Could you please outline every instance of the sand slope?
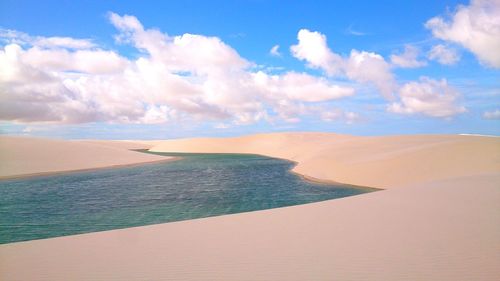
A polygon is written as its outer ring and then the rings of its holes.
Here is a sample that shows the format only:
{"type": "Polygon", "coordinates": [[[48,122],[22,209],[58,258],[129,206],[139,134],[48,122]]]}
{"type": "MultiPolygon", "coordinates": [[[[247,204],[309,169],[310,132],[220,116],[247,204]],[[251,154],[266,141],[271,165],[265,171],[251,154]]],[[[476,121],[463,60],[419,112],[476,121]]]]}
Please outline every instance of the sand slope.
{"type": "Polygon", "coordinates": [[[360,137],[323,133],[274,133],[222,139],[212,138],[169,140],[153,147],[150,151],[207,152],[230,152],[253,153],[288,159],[299,162],[294,171],[309,177],[358,185],[382,188],[391,188],[419,182],[496,172],[500,172],[500,138],[475,136],[445,135],[421,135],[370,137],[360,137]]]}
{"type": "Polygon", "coordinates": [[[42,174],[109,167],[167,160],[169,158],[130,151],[128,149],[148,148],[150,146],[129,142],[121,142],[105,141],[101,142],[85,141],[72,141],[25,137],[4,136],[0,136],[0,178],[7,178],[27,175],[42,174]]]}
{"type": "Polygon", "coordinates": [[[78,142],[89,143],[112,147],[116,148],[120,148],[128,150],[141,149],[149,149],[163,142],[164,141],[158,140],[150,140],[152,141],[144,140],[98,140],[86,139],[84,140],[78,140],[78,142]]]}

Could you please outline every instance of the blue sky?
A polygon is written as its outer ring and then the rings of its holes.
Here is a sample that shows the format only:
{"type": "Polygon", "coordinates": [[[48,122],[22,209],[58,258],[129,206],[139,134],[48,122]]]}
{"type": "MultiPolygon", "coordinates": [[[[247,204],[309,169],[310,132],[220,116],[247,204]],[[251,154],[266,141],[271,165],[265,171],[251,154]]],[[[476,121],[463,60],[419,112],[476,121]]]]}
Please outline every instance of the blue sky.
{"type": "Polygon", "coordinates": [[[500,135],[500,63],[495,51],[500,45],[500,2],[496,0],[466,1],[370,1],[316,1],[312,3],[292,1],[100,1],[1,1],[0,6],[0,101],[0,129],[2,133],[71,138],[150,139],[202,136],[227,136],[276,131],[324,131],[361,135],[460,133],[500,135]]]}

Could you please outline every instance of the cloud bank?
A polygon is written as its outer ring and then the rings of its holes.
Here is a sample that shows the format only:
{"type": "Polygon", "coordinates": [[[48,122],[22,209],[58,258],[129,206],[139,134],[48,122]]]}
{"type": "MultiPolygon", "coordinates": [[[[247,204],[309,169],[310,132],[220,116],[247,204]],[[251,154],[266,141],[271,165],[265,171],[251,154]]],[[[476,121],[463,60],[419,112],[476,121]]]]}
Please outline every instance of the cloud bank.
{"type": "MultiPolygon", "coordinates": [[[[445,79],[437,80],[424,77],[419,80],[400,84],[393,72],[394,67],[412,68],[425,66],[426,62],[419,59],[420,50],[407,45],[403,53],[392,55],[389,63],[382,55],[369,51],[352,49],[348,54],[335,53],[329,46],[326,35],[306,29],[298,30],[297,43],[289,47],[292,56],[305,63],[308,68],[319,70],[320,75],[294,71],[274,71],[260,68],[254,63],[240,56],[238,52],[219,38],[194,34],[170,35],[154,28],[147,28],[134,16],[109,13],[108,18],[117,31],[115,38],[117,44],[126,44],[135,48],[137,55],[132,59],[124,56],[113,50],[104,49],[89,39],[32,36],[18,31],[0,29],[0,41],[5,43],[0,51],[0,119],[13,122],[81,123],[94,122],[155,124],[159,123],[193,121],[240,125],[258,122],[299,122],[303,116],[312,116],[324,121],[342,121],[350,123],[362,119],[358,113],[331,106],[332,101],[348,98],[356,94],[356,86],[366,86],[378,91],[387,103],[387,111],[398,114],[420,114],[432,117],[447,118],[467,111],[459,104],[460,94],[449,85],[445,79]]],[[[451,23],[439,17],[430,20],[427,25],[437,37],[450,41],[459,41],[478,55],[483,62],[496,67],[496,54],[492,53],[488,44],[496,46],[498,38],[491,38],[488,34],[497,32],[491,27],[486,35],[484,24],[470,32],[483,39],[488,49],[450,35],[456,23],[463,23],[457,14],[474,12],[490,2],[477,0],[469,7],[459,7],[451,23]]],[[[453,50],[443,45],[437,45],[428,54],[428,58],[444,64],[454,64],[459,58],[453,50]]],[[[480,23],[488,22],[495,14],[488,10],[476,21],[480,23]]],[[[280,56],[279,45],[274,45],[269,54],[280,56]]]]}
{"type": "Polygon", "coordinates": [[[117,43],[133,45],[141,55],[135,60],[126,58],[113,51],[102,49],[89,40],[58,37],[34,37],[15,31],[4,31],[1,39],[9,41],[0,52],[0,119],[19,122],[83,123],[88,122],[143,123],[162,123],[170,121],[195,120],[229,120],[236,124],[245,124],[265,120],[270,122],[297,119],[301,113],[297,108],[307,108],[309,103],[319,103],[354,95],[354,88],[337,85],[330,80],[302,73],[288,72],[278,75],[253,70],[254,64],[241,57],[236,51],[218,38],[192,34],[170,36],[156,29],[147,29],[133,16],[110,13],[109,19],[119,32],[115,37],[117,43]]]}

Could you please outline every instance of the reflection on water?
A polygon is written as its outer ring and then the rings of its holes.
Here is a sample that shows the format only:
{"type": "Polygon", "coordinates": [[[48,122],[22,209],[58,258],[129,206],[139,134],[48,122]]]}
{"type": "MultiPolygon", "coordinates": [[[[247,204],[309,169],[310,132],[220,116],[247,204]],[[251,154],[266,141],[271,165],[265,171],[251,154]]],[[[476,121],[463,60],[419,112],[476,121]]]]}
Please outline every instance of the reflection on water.
{"type": "Polygon", "coordinates": [[[111,169],[34,178],[0,181],[0,243],[5,243],[145,225],[272,208],[301,204],[354,195],[370,191],[365,188],[356,188],[348,186],[318,184],[306,181],[289,172],[294,163],[284,160],[254,155],[230,154],[201,154],[157,153],[163,155],[183,157],[178,161],[115,169],[111,169]]]}

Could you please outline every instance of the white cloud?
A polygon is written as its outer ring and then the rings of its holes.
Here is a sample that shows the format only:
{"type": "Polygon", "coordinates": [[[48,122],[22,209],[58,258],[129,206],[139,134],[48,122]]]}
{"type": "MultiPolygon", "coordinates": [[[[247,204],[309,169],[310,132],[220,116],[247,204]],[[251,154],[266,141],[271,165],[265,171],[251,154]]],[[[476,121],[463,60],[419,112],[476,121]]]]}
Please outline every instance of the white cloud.
{"type": "Polygon", "coordinates": [[[91,48],[95,46],[90,40],[84,39],[77,39],[66,37],[52,37],[44,38],[42,37],[37,39],[31,44],[43,47],[58,47],[74,49],[87,49],[91,48]]]}
{"type": "Polygon", "coordinates": [[[484,119],[495,120],[500,120],[500,109],[498,109],[491,111],[487,111],[483,113],[483,117],[484,119]]]}
{"type": "Polygon", "coordinates": [[[218,123],[214,125],[214,128],[217,129],[227,129],[231,127],[229,124],[222,123],[218,123]]]}
{"type": "Polygon", "coordinates": [[[426,22],[425,26],[430,29],[435,37],[443,40],[459,44],[466,48],[476,55],[483,64],[500,69],[500,0],[474,0],[467,6],[459,5],[449,19],[444,18],[440,16],[433,18],[426,22]]]}
{"type": "Polygon", "coordinates": [[[382,56],[372,52],[352,50],[350,56],[345,63],[345,73],[347,77],[353,80],[364,83],[370,83],[376,86],[382,95],[386,98],[391,99],[394,91],[397,86],[392,73],[390,69],[390,65],[386,62],[382,56]]]}
{"type": "Polygon", "coordinates": [[[153,105],[149,105],[145,112],[143,117],[140,118],[140,122],[146,124],[159,124],[167,122],[169,118],[170,113],[171,113],[168,107],[168,106],[163,105],[159,106],[153,105]]]}
{"type": "Polygon", "coordinates": [[[425,77],[421,77],[419,82],[410,82],[403,85],[399,91],[400,101],[392,103],[388,106],[388,110],[395,113],[408,114],[421,114],[433,117],[449,117],[466,111],[465,107],[456,104],[460,94],[448,85],[445,79],[439,80],[435,80],[425,77]]]}
{"type": "Polygon", "coordinates": [[[290,49],[294,57],[306,61],[311,68],[318,68],[323,70],[330,75],[334,75],[339,73],[343,64],[342,58],[338,55],[334,53],[328,48],[326,36],[318,32],[312,32],[306,29],[301,29],[298,33],[297,38],[299,41],[297,45],[293,45],[290,49]]]}
{"type": "Polygon", "coordinates": [[[44,48],[57,48],[80,49],[88,49],[92,48],[96,46],[90,39],[78,39],[67,37],[49,37],[31,36],[25,33],[13,30],[4,29],[0,29],[0,38],[8,43],[17,44],[27,44],[44,48]]]}
{"type": "Polygon", "coordinates": [[[274,56],[279,57],[281,56],[281,52],[280,54],[279,49],[280,46],[278,45],[274,45],[270,50],[270,52],[269,50],[270,55],[274,56]]]}
{"type": "Polygon", "coordinates": [[[144,29],[142,25],[135,17],[127,15],[121,16],[114,13],[110,13],[110,20],[121,33],[116,37],[119,42],[127,42],[132,44],[139,49],[149,54],[153,60],[161,62],[171,71],[183,72],[184,71],[202,75],[218,75],[222,72],[241,70],[251,66],[249,62],[240,56],[236,51],[216,37],[210,37],[188,33],[178,36],[171,37],[155,29],[144,29]]]}
{"type": "Polygon", "coordinates": [[[416,68],[421,67],[427,65],[427,62],[418,60],[419,54],[420,56],[420,51],[417,47],[410,45],[406,45],[405,48],[404,52],[400,54],[394,54],[390,56],[391,62],[394,65],[398,67],[405,68],[416,68]]]}
{"type": "Polygon", "coordinates": [[[320,115],[321,120],[328,122],[337,121],[344,121],[349,124],[351,124],[361,120],[361,118],[359,114],[354,112],[346,111],[337,108],[337,109],[322,110],[321,114],[320,115]]]}
{"type": "Polygon", "coordinates": [[[354,95],[354,89],[331,84],[323,78],[318,78],[302,73],[289,72],[283,75],[269,75],[260,71],[254,74],[255,82],[268,97],[273,96],[275,99],[279,95],[288,99],[306,102],[320,102],[354,95]]]}
{"type": "Polygon", "coordinates": [[[65,39],[61,37],[34,37],[23,33],[11,31],[0,39],[7,43],[0,52],[0,119],[17,122],[83,123],[88,122],[145,123],[182,122],[190,120],[211,121],[238,124],[247,124],[264,120],[283,120],[287,122],[297,122],[303,114],[308,114],[309,103],[319,103],[355,94],[352,88],[339,86],[326,79],[302,73],[289,72],[279,75],[272,75],[262,71],[253,71],[253,64],[240,56],[236,51],[216,37],[188,34],[170,36],[155,29],[145,29],[136,17],[109,13],[109,19],[119,32],[116,38],[119,43],[133,45],[139,52],[137,59],[124,58],[114,51],[104,50],[93,44],[86,45],[84,41],[65,39]]]}
{"type": "Polygon", "coordinates": [[[51,71],[72,71],[93,74],[101,74],[119,72],[124,70],[127,64],[127,60],[116,53],[112,51],[94,50],[83,50],[69,51],[65,49],[41,49],[37,47],[33,47],[25,51],[22,51],[22,60],[26,64],[42,70],[51,71]]]}
{"type": "Polygon", "coordinates": [[[318,32],[312,32],[306,29],[301,29],[298,33],[298,44],[291,47],[292,55],[298,59],[306,61],[309,67],[321,69],[330,76],[335,76],[346,77],[352,80],[359,82],[372,84],[376,86],[384,97],[391,98],[393,92],[396,84],[389,65],[382,56],[371,52],[352,50],[349,57],[345,58],[331,51],[327,45],[327,41],[326,36],[318,32]]]}
{"type": "Polygon", "coordinates": [[[108,15],[110,22],[118,29],[124,32],[130,33],[127,35],[132,35],[136,32],[140,32],[144,31],[144,29],[142,25],[139,21],[135,16],[125,15],[121,16],[115,13],[111,12],[108,15]]]}
{"type": "MultiPolygon", "coordinates": [[[[131,44],[138,52],[134,59],[126,58],[115,51],[101,48],[89,40],[63,37],[37,37],[14,31],[0,33],[0,42],[7,42],[0,50],[0,119],[14,122],[81,123],[91,122],[144,123],[153,124],[169,122],[210,121],[223,124],[243,125],[261,121],[272,122],[299,122],[304,115],[315,116],[323,120],[341,119],[351,123],[360,118],[355,112],[325,110],[330,113],[320,114],[330,101],[355,95],[355,83],[372,84],[388,99],[399,89],[389,64],[381,55],[371,52],[352,50],[348,56],[343,57],[329,49],[323,34],[302,29],[298,35],[298,44],[291,47],[292,54],[314,68],[320,69],[326,73],[325,77],[289,71],[275,74],[268,70],[256,70],[255,64],[240,56],[235,50],[218,38],[192,34],[171,36],[156,29],[145,28],[136,17],[109,13],[109,19],[119,32],[115,37],[120,44],[131,44]],[[349,81],[342,85],[335,81],[336,77],[349,81]]],[[[400,91],[401,99],[389,107],[392,111],[400,113],[420,113],[437,117],[445,117],[463,111],[460,107],[454,107],[456,93],[448,89],[446,82],[429,79],[406,84],[400,91]],[[444,89],[444,94],[434,94],[444,89]]]]}
{"type": "Polygon", "coordinates": [[[350,34],[356,36],[363,36],[368,35],[367,33],[356,30],[353,29],[352,25],[350,25],[346,30],[348,34],[350,34]]]}
{"type": "Polygon", "coordinates": [[[460,60],[460,56],[456,50],[441,44],[436,44],[438,45],[433,46],[429,52],[428,53],[428,58],[431,60],[435,60],[439,62],[441,64],[447,65],[451,65],[455,64],[460,60]]]}
{"type": "MultiPolygon", "coordinates": [[[[392,72],[391,66],[380,54],[365,51],[351,50],[349,57],[343,57],[330,50],[327,45],[326,36],[320,33],[302,29],[298,35],[298,44],[291,47],[292,54],[298,59],[306,61],[309,67],[321,69],[330,76],[338,76],[356,82],[374,85],[385,98],[389,100],[398,99],[387,106],[387,110],[394,113],[409,114],[418,114],[439,118],[446,118],[467,111],[464,107],[457,104],[460,94],[449,86],[446,80],[435,80],[424,77],[417,81],[410,82],[400,86],[396,81],[392,72]]],[[[403,54],[390,56],[392,63],[401,67],[417,67],[425,65],[425,61],[419,60],[419,50],[415,47],[407,45],[403,54]]],[[[322,115],[323,120],[332,119],[342,115],[339,111],[322,115]]],[[[448,61],[452,59],[448,57],[448,61]]]]}

